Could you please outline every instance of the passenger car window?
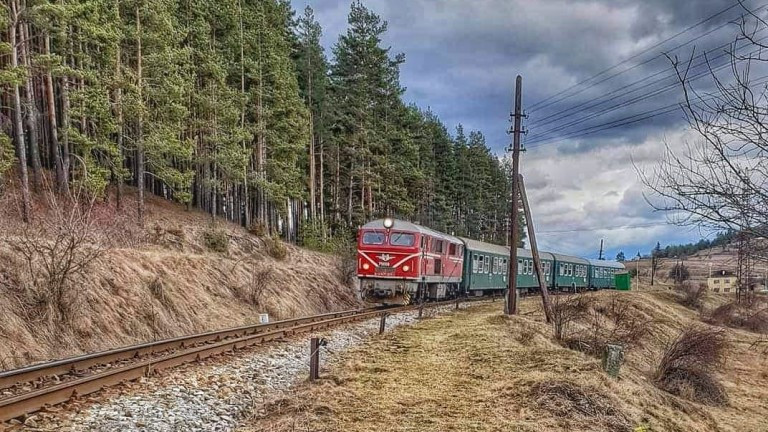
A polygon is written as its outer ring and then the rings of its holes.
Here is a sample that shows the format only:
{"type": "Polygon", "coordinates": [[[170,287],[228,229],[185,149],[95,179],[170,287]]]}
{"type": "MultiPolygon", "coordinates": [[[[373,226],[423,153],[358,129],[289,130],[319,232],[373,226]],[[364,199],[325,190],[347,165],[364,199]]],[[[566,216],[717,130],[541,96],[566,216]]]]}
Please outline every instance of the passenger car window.
{"type": "Polygon", "coordinates": [[[390,239],[390,245],[397,246],[413,246],[415,241],[415,236],[410,233],[406,233],[396,232],[391,234],[390,239]]]}
{"type": "Polygon", "coordinates": [[[366,245],[379,245],[384,243],[385,238],[385,234],[383,232],[367,231],[363,235],[362,243],[366,245]]]}
{"type": "Polygon", "coordinates": [[[490,257],[486,256],[484,262],[484,273],[490,273],[490,257]]]}

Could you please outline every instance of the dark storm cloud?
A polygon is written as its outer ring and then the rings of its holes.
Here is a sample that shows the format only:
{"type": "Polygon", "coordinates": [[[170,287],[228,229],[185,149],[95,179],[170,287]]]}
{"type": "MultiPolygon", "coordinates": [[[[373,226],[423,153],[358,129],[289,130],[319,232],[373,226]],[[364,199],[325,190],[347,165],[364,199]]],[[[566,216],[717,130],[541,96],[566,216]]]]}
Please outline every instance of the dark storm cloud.
{"type": "MultiPolygon", "coordinates": [[[[524,100],[527,106],[596,73],[641,50],[733,4],[733,0],[667,1],[662,0],[538,1],[481,0],[470,2],[455,0],[422,0],[400,1],[371,0],[363,2],[389,22],[389,30],[384,41],[393,47],[393,51],[406,53],[406,60],[402,72],[402,82],[408,89],[406,98],[424,107],[428,106],[443,118],[451,130],[458,123],[484,131],[495,151],[502,151],[509,139],[506,133],[508,115],[511,105],[514,76],[519,73],[524,77],[524,100]]],[[[657,59],[647,65],[598,85],[547,109],[533,112],[528,122],[532,126],[529,137],[585,115],[583,108],[575,115],[553,124],[537,126],[538,121],[550,114],[573,107],[670,66],[666,59],[657,59]]],[[[681,123],[680,115],[670,115],[579,138],[586,147],[576,147],[574,151],[583,151],[606,141],[596,138],[620,138],[631,143],[644,141],[650,130],[672,127],[681,123]]],[[[606,123],[671,104],[679,99],[679,90],[670,90],[665,94],[560,131],[552,132],[551,137],[586,127],[606,123]]],[[[311,2],[326,33],[325,43],[330,48],[345,27],[349,1],[322,1],[311,2]]],[[[740,7],[735,8],[652,52],[656,54],[739,15],[740,7]]],[[[732,40],[734,28],[726,28],[696,42],[701,50],[732,40]]],[[[674,78],[670,77],[656,86],[674,84],[674,78]]],[[[300,10],[307,2],[295,0],[294,5],[300,10]]],[[[691,51],[691,46],[679,49],[681,56],[691,51]]],[[[630,97],[644,94],[642,89],[630,97]]],[[[609,107],[612,103],[592,109],[609,107]]]]}
{"type": "MultiPolygon", "coordinates": [[[[529,131],[522,167],[541,229],[567,228],[577,220],[585,226],[609,226],[663,220],[663,215],[652,212],[642,198],[642,189],[630,159],[649,170],[662,152],[664,139],[682,140],[686,124],[679,110],[663,115],[577,138],[536,143],[536,135],[571,122],[575,124],[544,136],[549,139],[561,139],[563,134],[605,124],[623,123],[623,119],[679,103],[681,92],[670,70],[652,78],[647,77],[671,67],[669,60],[661,57],[591,87],[546,108],[530,110],[534,104],[652,46],[733,4],[737,0],[471,0],[412,0],[408,1],[366,0],[362,2],[390,23],[384,42],[407,56],[400,75],[407,100],[437,113],[451,131],[460,122],[468,129],[482,130],[493,150],[500,154],[510,141],[507,131],[515,76],[520,73],[524,79],[523,102],[529,116],[525,121],[529,131]],[[590,119],[584,118],[596,112],[667,87],[664,93],[590,119]],[[643,84],[617,92],[623,96],[590,108],[595,99],[643,79],[643,84]],[[601,214],[590,213],[587,205],[601,206],[601,214]]],[[[738,6],[602,76],[601,79],[666,51],[686,59],[694,48],[699,53],[733,41],[738,28],[730,24],[673,52],[673,47],[737,18],[743,11],[738,6]]],[[[324,41],[329,53],[339,34],[345,31],[350,0],[292,0],[300,11],[309,1],[325,31],[324,41]]],[[[605,234],[634,247],[666,233],[670,239],[684,235],[673,228],[668,231],[610,231],[605,234]]],[[[572,238],[572,253],[592,241],[590,232],[572,238]]],[[[705,75],[695,83],[705,91],[712,83],[705,75]]],[[[758,0],[743,1],[747,7],[759,6],[758,0]]]]}

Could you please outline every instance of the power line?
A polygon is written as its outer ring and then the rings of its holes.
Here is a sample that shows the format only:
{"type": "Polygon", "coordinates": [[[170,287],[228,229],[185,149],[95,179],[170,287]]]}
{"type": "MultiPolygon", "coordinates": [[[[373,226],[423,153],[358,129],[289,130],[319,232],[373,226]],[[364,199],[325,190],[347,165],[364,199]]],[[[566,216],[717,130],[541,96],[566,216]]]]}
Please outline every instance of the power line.
{"type": "MultiPolygon", "coordinates": [[[[674,66],[650,75],[600,96],[562,110],[543,118],[536,122],[532,123],[530,127],[547,125],[580,113],[576,109],[583,107],[582,111],[596,107],[639,91],[647,91],[649,87],[660,83],[670,78],[677,78],[675,73],[655,80],[643,87],[639,87],[633,90],[625,92],[601,101],[599,100],[628,88],[633,87],[668,71],[674,71],[674,66]],[[558,118],[558,114],[565,114],[558,118]]],[[[620,108],[646,99],[677,87],[678,81],[658,89],[651,93],[647,93],[637,98],[617,104],[593,114],[589,118],[620,108]]],[[[703,58],[701,62],[691,67],[691,71],[703,66],[707,66],[719,59],[732,53],[724,52],[712,58],[705,58],[708,53],[704,52],[692,58],[691,62],[703,58]]],[[[710,69],[689,78],[689,82],[707,75],[710,69]]],[[[733,51],[734,54],[752,43],[748,42],[740,47],[736,47],[733,51]]],[[[728,63],[713,68],[713,72],[729,65],[728,63]]],[[[768,36],[764,36],[754,41],[758,43],[764,41],[768,36]]],[[[732,45],[729,43],[715,48],[715,50],[732,45]]],[[[535,135],[538,136],[554,130],[550,129],[535,135]]],[[[753,54],[761,51],[757,49],[748,54],[753,54]]],[[[560,126],[556,127],[558,131],[560,126]]]]}
{"type": "MultiPolygon", "coordinates": [[[[565,139],[586,135],[615,127],[624,125],[651,118],[677,110],[679,102],[622,118],[613,120],[608,122],[554,136],[547,138],[545,135],[568,127],[597,116],[602,115],[603,112],[597,113],[550,130],[538,134],[526,142],[527,148],[534,148],[538,145],[528,145],[546,142],[553,140],[561,141],[565,139]],[[613,125],[618,122],[621,122],[648,115],[648,116],[629,122],[613,125]],[[598,130],[591,130],[598,128],[598,130]]],[[[628,101],[625,106],[657,95],[667,91],[677,85],[675,84],[668,88],[655,92],[632,101],[628,101]]],[[[751,83],[754,85],[763,84],[768,75],[756,79],[751,83]]],[[[700,98],[699,101],[702,102],[717,99],[717,95],[707,98],[700,98]]],[[[692,81],[703,76],[707,75],[709,71],[706,71],[700,75],[688,80],[692,81]]],[[[713,72],[730,65],[726,64],[712,70],[713,72]]],[[[606,111],[612,111],[621,107],[619,106],[606,111]]]]}
{"type": "MultiPolygon", "coordinates": [[[[567,92],[611,71],[628,62],[635,59],[648,52],[672,40],[717,17],[742,4],[741,0],[736,3],[712,15],[653,45],[594,75],[571,86],[533,105],[529,108],[530,112],[544,108],[567,98],[579,93],[576,93],[566,96],[553,101],[552,100],[567,92]]],[[[617,73],[608,78],[609,79],[634,68],[617,73]]],[[[657,58],[659,56],[654,56],[653,59],[657,58]]]]}
{"type": "Polygon", "coordinates": [[[656,226],[660,226],[671,225],[666,222],[657,222],[655,223],[651,223],[632,225],[615,226],[611,227],[591,228],[578,228],[557,230],[539,231],[538,230],[537,234],[560,234],[564,233],[587,232],[591,232],[608,230],[631,229],[644,228],[656,226]]]}

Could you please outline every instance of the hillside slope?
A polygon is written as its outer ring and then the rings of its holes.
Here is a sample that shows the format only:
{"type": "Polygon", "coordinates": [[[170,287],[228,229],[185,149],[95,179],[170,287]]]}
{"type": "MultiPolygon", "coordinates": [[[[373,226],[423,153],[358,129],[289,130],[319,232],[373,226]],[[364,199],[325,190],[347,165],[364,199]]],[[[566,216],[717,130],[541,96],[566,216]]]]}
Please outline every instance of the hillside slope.
{"type": "MultiPolygon", "coordinates": [[[[654,323],[655,330],[641,339],[639,344],[630,348],[617,380],[602,372],[600,358],[564,347],[552,339],[552,328],[544,322],[539,299],[532,296],[522,301],[520,316],[504,317],[501,301],[463,310],[373,338],[358,348],[344,354],[345,362],[322,371],[319,384],[300,383],[291,393],[254,410],[252,418],[243,425],[240,432],[271,431],[465,431],[602,431],[606,432],[697,431],[768,431],[766,352],[754,344],[761,335],[733,329],[724,330],[728,342],[727,359],[716,374],[729,398],[723,405],[707,405],[667,393],[654,385],[654,370],[667,342],[688,325],[704,326],[698,313],[680,305],[672,292],[601,292],[581,295],[595,302],[595,311],[601,314],[622,303],[624,316],[638,323],[654,323]]],[[[707,310],[732,299],[723,295],[712,295],[704,301],[707,310]]],[[[579,323],[589,327],[590,317],[579,323]]]]}
{"type": "MultiPolygon", "coordinates": [[[[267,238],[259,238],[236,225],[217,220],[214,229],[209,215],[186,211],[183,207],[158,198],[147,200],[147,219],[143,230],[135,224],[133,215],[115,211],[113,203],[99,203],[92,211],[89,237],[103,239],[98,248],[96,259],[80,272],[72,276],[64,291],[62,302],[54,301],[42,254],[37,254],[33,265],[28,267],[25,252],[31,245],[50,247],[69,234],[55,234],[69,229],[66,225],[37,230],[34,222],[29,229],[17,219],[14,202],[2,202],[0,241],[0,316],[4,317],[0,331],[0,369],[7,369],[45,360],[185,334],[258,322],[258,313],[268,313],[273,320],[359,307],[355,291],[347,281],[339,257],[309,251],[267,238]],[[61,314],[57,309],[59,303],[65,303],[61,314]],[[41,231],[47,238],[40,239],[41,231]]],[[[130,196],[125,203],[125,209],[136,208],[130,196]]],[[[94,250],[95,246],[89,243],[84,250],[94,250]]],[[[62,253],[53,261],[62,262],[62,253]]],[[[57,219],[49,214],[46,221],[57,219]]],[[[41,201],[37,207],[46,207],[41,201]]]]}

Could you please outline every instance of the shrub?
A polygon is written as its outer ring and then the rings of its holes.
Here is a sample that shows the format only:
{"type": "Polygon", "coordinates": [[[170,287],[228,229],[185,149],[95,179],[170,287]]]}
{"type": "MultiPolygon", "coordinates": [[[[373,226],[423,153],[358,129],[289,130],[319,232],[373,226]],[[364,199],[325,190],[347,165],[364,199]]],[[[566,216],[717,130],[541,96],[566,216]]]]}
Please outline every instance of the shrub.
{"type": "Polygon", "coordinates": [[[249,233],[253,235],[258,237],[262,237],[266,235],[267,231],[265,226],[262,222],[257,221],[253,222],[252,222],[248,228],[249,233]]]}
{"type": "Polygon", "coordinates": [[[341,246],[337,252],[338,258],[336,262],[336,270],[337,278],[348,287],[353,287],[357,273],[357,252],[356,245],[352,241],[341,246]]]}
{"type": "Polygon", "coordinates": [[[271,267],[264,267],[250,272],[250,279],[245,284],[233,286],[231,288],[235,297],[248,304],[255,306],[261,306],[267,291],[274,282],[274,269],[271,267]]]}
{"type": "Polygon", "coordinates": [[[690,278],[690,273],[687,267],[683,263],[678,263],[673,266],[669,273],[668,277],[676,283],[680,284],[690,278]]]}
{"type": "Polygon", "coordinates": [[[697,286],[695,285],[686,283],[679,286],[678,290],[682,293],[682,297],[678,300],[680,304],[686,307],[694,309],[698,309],[701,307],[701,303],[706,294],[707,289],[707,285],[702,283],[697,286]]]}
{"type": "Polygon", "coordinates": [[[753,332],[762,333],[768,332],[768,305],[763,301],[756,300],[749,303],[739,303],[733,302],[722,305],[711,311],[704,319],[707,323],[735,328],[742,328],[753,332]]]}
{"type": "Polygon", "coordinates": [[[552,297],[551,305],[552,309],[552,321],[555,340],[562,341],[567,337],[570,326],[576,321],[583,319],[587,314],[591,306],[592,301],[592,297],[579,295],[570,296],[562,295],[556,295],[552,297]]]}
{"type": "Polygon", "coordinates": [[[571,382],[555,380],[535,383],[531,388],[530,395],[538,407],[546,410],[559,417],[577,419],[588,419],[599,422],[609,430],[624,431],[631,431],[631,425],[625,414],[620,411],[610,397],[591,387],[583,387],[571,382]]]}
{"type": "Polygon", "coordinates": [[[715,374],[718,368],[723,365],[726,356],[727,344],[725,334],[722,330],[708,327],[692,326],[685,329],[672,341],[666,346],[655,372],[655,383],[661,389],[681,397],[698,402],[713,405],[721,405],[727,403],[727,395],[724,388],[717,379],[715,374]]]}
{"type": "Polygon", "coordinates": [[[279,238],[275,237],[268,237],[264,239],[266,248],[266,251],[268,255],[277,260],[282,260],[286,258],[288,253],[287,247],[285,245],[279,238]]]}
{"type": "Polygon", "coordinates": [[[205,245],[207,248],[215,252],[222,253],[227,253],[229,246],[229,237],[225,231],[213,228],[210,228],[203,233],[203,237],[205,245]]]}
{"type": "Polygon", "coordinates": [[[11,247],[23,257],[25,280],[16,293],[17,299],[22,303],[32,319],[59,323],[69,321],[83,304],[80,300],[82,286],[75,281],[86,274],[92,264],[99,260],[108,248],[108,237],[98,226],[99,221],[94,212],[96,200],[88,197],[78,187],[70,197],[61,198],[51,191],[46,192],[47,212],[36,216],[24,228],[23,232],[9,241],[11,247]]]}

